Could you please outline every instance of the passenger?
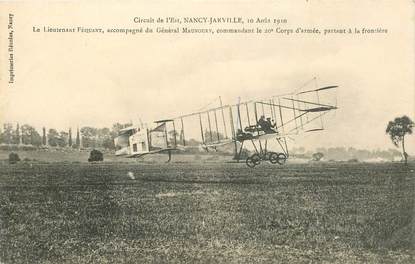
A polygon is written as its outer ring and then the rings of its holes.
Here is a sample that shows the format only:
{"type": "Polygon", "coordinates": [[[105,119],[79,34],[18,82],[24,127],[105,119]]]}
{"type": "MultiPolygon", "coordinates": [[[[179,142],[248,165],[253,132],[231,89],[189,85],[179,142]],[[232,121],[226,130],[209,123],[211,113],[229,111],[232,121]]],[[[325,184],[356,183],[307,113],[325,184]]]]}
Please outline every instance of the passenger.
{"type": "Polygon", "coordinates": [[[267,129],[268,125],[267,120],[266,122],[265,117],[263,114],[258,121],[257,123],[257,127],[258,125],[264,132],[267,129]]]}
{"type": "Polygon", "coordinates": [[[270,128],[275,128],[276,125],[275,122],[273,124],[273,119],[271,122],[271,118],[267,118],[267,122],[270,128]]]}
{"type": "Polygon", "coordinates": [[[275,133],[277,132],[273,129],[276,125],[274,122],[274,124],[271,122],[271,118],[267,118],[265,122],[265,127],[263,129],[266,134],[270,134],[275,133]]]}

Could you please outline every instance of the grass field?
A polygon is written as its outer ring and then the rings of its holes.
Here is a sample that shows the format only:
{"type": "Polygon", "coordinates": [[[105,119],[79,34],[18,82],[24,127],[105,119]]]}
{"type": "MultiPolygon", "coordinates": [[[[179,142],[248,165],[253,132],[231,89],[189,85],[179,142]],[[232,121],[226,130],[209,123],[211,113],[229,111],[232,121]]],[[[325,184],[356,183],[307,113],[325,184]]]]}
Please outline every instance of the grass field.
{"type": "Polygon", "coordinates": [[[0,263],[139,263],[143,262],[164,263],[231,263],[286,262],[391,263],[413,263],[414,227],[414,164],[406,168],[399,164],[328,164],[289,164],[283,167],[264,165],[251,170],[243,164],[221,163],[170,163],[142,164],[106,162],[98,164],[73,162],[61,163],[22,162],[15,165],[2,164],[0,170],[0,263]]]}

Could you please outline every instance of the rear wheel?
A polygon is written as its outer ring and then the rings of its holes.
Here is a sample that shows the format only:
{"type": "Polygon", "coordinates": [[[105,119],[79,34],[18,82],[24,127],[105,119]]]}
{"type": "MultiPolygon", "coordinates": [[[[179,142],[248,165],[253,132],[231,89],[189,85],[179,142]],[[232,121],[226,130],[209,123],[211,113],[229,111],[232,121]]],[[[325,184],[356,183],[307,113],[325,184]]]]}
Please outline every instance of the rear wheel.
{"type": "Polygon", "coordinates": [[[247,166],[251,168],[256,167],[254,166],[259,165],[261,160],[259,155],[257,154],[253,154],[253,155],[247,158],[246,161],[247,166]]]}
{"type": "Polygon", "coordinates": [[[255,163],[252,161],[251,157],[248,157],[246,160],[246,165],[251,168],[254,168],[255,167],[255,163]]]}
{"type": "Polygon", "coordinates": [[[253,154],[251,157],[253,161],[255,164],[255,165],[259,165],[261,161],[261,158],[259,154],[253,154]]]}

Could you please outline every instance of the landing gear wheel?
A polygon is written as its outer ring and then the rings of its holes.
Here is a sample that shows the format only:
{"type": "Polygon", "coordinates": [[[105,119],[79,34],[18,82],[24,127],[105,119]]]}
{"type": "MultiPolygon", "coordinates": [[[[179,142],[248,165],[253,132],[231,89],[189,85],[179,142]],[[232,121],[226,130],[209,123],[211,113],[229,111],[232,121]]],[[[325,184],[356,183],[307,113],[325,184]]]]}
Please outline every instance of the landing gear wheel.
{"type": "Polygon", "coordinates": [[[257,154],[253,154],[251,157],[251,158],[255,165],[259,165],[261,161],[261,157],[257,154]]]}
{"type": "Polygon", "coordinates": [[[284,165],[286,161],[287,157],[284,153],[280,153],[279,152],[277,161],[279,165],[284,165]]]}
{"type": "Polygon", "coordinates": [[[259,165],[261,160],[259,155],[257,154],[253,154],[253,155],[247,158],[246,161],[247,166],[251,168],[256,167],[254,166],[259,165]]]}
{"type": "Polygon", "coordinates": [[[252,161],[251,157],[248,157],[246,160],[246,165],[251,168],[254,168],[255,167],[255,163],[252,161]]]}
{"type": "Polygon", "coordinates": [[[271,163],[274,164],[278,163],[279,158],[279,154],[275,152],[269,152],[268,154],[268,158],[271,163]]]}

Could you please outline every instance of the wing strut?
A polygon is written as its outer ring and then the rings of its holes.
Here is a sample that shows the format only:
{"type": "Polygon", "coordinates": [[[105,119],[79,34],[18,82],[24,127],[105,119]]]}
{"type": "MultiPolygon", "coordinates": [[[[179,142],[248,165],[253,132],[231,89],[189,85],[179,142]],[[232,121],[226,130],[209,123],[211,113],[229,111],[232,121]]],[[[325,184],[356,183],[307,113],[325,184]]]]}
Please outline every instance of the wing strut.
{"type": "Polygon", "coordinates": [[[214,117],[216,130],[217,136],[217,140],[220,141],[219,131],[218,128],[218,124],[216,110],[214,112],[214,117]]]}
{"type": "Polygon", "coordinates": [[[282,132],[285,133],[284,129],[284,125],[282,113],[280,98],[278,98],[279,110],[281,124],[280,127],[282,128],[282,132]]]}
{"type": "Polygon", "coordinates": [[[222,117],[224,127],[225,137],[226,138],[228,138],[227,130],[226,125],[225,119],[223,106],[221,97],[219,95],[220,106],[222,117]]]}
{"type": "MultiPolygon", "coordinates": [[[[276,114],[275,105],[274,98],[272,98],[271,101],[272,105],[271,106],[273,110],[273,118],[275,123],[275,127],[277,130],[278,124],[276,114]]],[[[278,130],[277,131],[278,133],[278,130]]]]}
{"type": "Polygon", "coordinates": [[[248,105],[246,102],[245,104],[247,115],[248,126],[251,126],[250,121],[249,110],[248,105]]]}
{"type": "MultiPolygon", "coordinates": [[[[300,119],[301,129],[304,129],[303,122],[303,118],[300,114],[300,119]]],[[[296,95],[298,109],[300,109],[300,102],[298,101],[299,99],[299,95],[296,95]]]]}
{"type": "Polygon", "coordinates": [[[186,145],[185,140],[184,127],[183,118],[179,118],[181,119],[182,130],[181,133],[182,131],[182,136],[183,146],[185,146],[186,145]]]}
{"type": "Polygon", "coordinates": [[[202,123],[201,114],[199,114],[200,127],[202,140],[202,143],[205,144],[204,134],[203,129],[202,123]]]}
{"type": "Polygon", "coordinates": [[[297,135],[298,133],[298,129],[297,118],[296,114],[294,101],[292,101],[293,110],[293,114],[295,122],[295,127],[297,135]]]}
{"type": "Polygon", "coordinates": [[[257,106],[257,102],[254,102],[254,110],[256,124],[255,122],[256,125],[258,123],[258,119],[257,106]]]}
{"type": "Polygon", "coordinates": [[[274,120],[275,123],[274,113],[272,104],[272,100],[270,99],[269,98],[270,110],[270,114],[271,118],[274,120]]]}
{"type": "Polygon", "coordinates": [[[207,112],[208,124],[209,132],[210,142],[213,142],[213,137],[211,127],[211,122],[210,118],[209,111],[207,112]]]}
{"type": "MultiPolygon", "coordinates": [[[[324,129],[323,122],[323,117],[324,116],[320,115],[321,127],[323,129],[324,129]]],[[[318,91],[316,90],[317,103],[320,104],[320,101],[318,91]]]]}
{"type": "Polygon", "coordinates": [[[242,125],[241,117],[240,112],[240,96],[238,99],[237,109],[238,119],[239,126],[241,130],[243,130],[242,125]]]}
{"type": "Polygon", "coordinates": [[[173,119],[173,128],[174,142],[174,147],[178,146],[177,145],[176,130],[175,123],[173,119]]]}
{"type": "Polygon", "coordinates": [[[236,136],[235,132],[234,123],[232,112],[232,108],[233,107],[229,106],[230,120],[231,125],[231,129],[232,137],[234,141],[234,157],[237,158],[238,149],[237,148],[237,143],[236,136]]]}

